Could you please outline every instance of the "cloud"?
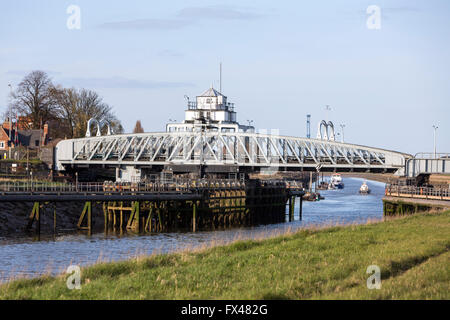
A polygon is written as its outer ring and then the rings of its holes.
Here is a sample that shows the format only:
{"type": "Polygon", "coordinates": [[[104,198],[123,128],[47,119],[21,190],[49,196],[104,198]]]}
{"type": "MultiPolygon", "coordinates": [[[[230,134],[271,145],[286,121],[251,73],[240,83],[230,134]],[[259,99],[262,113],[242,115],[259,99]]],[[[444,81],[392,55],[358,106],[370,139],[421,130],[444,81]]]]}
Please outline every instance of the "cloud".
{"type": "Polygon", "coordinates": [[[122,77],[111,77],[107,78],[67,78],[59,80],[64,84],[70,86],[92,88],[116,88],[147,89],[170,88],[190,87],[195,86],[191,83],[181,82],[172,82],[158,81],[144,80],[130,79],[122,77]]]}
{"type": "Polygon", "coordinates": [[[18,53],[20,50],[18,48],[6,47],[4,48],[0,48],[0,55],[10,55],[18,53]]]}
{"type": "Polygon", "coordinates": [[[381,10],[390,13],[401,13],[414,12],[418,12],[419,10],[418,8],[412,7],[387,7],[385,8],[381,7],[381,10]]]}
{"type": "Polygon", "coordinates": [[[164,49],[166,50],[162,50],[157,53],[159,55],[157,56],[166,57],[182,57],[183,55],[183,54],[177,51],[175,51],[168,49],[164,49]]]}
{"type": "Polygon", "coordinates": [[[188,7],[181,10],[175,18],[167,19],[154,19],[152,18],[102,23],[99,27],[105,29],[112,29],[116,30],[121,29],[142,29],[165,30],[174,30],[183,28],[194,24],[203,20],[250,20],[259,18],[262,15],[230,7],[213,6],[211,7],[188,7]]]}
{"type": "MultiPolygon", "coordinates": [[[[401,7],[387,7],[379,6],[381,11],[381,14],[383,18],[387,18],[391,16],[391,15],[400,14],[404,14],[417,12],[421,11],[418,8],[405,6],[401,7]]],[[[367,15],[366,9],[362,10],[360,10],[359,13],[364,16],[368,16],[367,15]]]]}
{"type": "Polygon", "coordinates": [[[192,21],[188,21],[180,19],[140,19],[138,20],[134,20],[114,22],[104,23],[99,26],[100,28],[109,29],[144,29],[167,30],[173,30],[182,28],[192,24],[192,21]]]}
{"type": "Polygon", "coordinates": [[[246,12],[239,10],[235,8],[227,7],[190,7],[182,9],[177,16],[186,19],[209,20],[213,19],[232,20],[248,20],[255,19],[261,17],[261,15],[250,12],[246,12]]]}
{"type": "MultiPolygon", "coordinates": [[[[35,70],[39,70],[38,69],[22,70],[16,69],[14,70],[10,70],[6,72],[5,73],[5,74],[15,76],[20,76],[24,77],[28,74],[35,70]]],[[[51,76],[61,75],[60,74],[62,73],[60,72],[48,70],[40,70],[51,76]]]]}

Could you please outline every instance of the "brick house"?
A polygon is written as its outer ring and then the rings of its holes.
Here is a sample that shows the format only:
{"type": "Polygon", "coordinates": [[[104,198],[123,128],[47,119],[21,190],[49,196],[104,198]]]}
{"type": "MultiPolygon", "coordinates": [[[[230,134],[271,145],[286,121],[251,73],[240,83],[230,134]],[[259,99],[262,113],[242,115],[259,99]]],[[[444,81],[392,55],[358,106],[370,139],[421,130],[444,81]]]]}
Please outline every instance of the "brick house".
{"type": "Polygon", "coordinates": [[[19,122],[17,127],[13,122],[11,133],[11,141],[9,140],[10,130],[9,124],[9,120],[5,121],[0,128],[0,153],[3,159],[5,152],[9,151],[9,148],[15,148],[21,146],[27,147],[30,149],[36,149],[47,144],[49,140],[48,133],[48,126],[49,125],[45,124],[43,130],[24,129],[24,126],[20,125],[21,122],[26,124],[23,119],[19,118],[19,122]]]}

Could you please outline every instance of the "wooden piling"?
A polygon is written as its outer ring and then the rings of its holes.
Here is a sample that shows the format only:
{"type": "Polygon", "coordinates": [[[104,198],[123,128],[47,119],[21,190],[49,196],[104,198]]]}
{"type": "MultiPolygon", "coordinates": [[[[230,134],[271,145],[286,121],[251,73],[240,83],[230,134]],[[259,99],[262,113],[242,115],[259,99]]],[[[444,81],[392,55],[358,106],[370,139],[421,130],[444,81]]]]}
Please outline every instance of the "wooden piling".
{"type": "Polygon", "coordinates": [[[192,220],[193,228],[193,232],[196,232],[196,212],[197,206],[195,200],[192,205],[192,212],[193,216],[192,220]]]}
{"type": "Polygon", "coordinates": [[[292,199],[292,221],[296,220],[295,219],[295,198],[297,197],[293,196],[292,199]]]}
{"type": "Polygon", "coordinates": [[[40,203],[38,202],[34,202],[33,208],[31,213],[29,217],[29,220],[27,226],[27,230],[29,230],[31,229],[34,222],[36,222],[36,230],[37,240],[40,240],[40,203]]]}
{"type": "Polygon", "coordinates": [[[152,217],[153,207],[151,203],[150,205],[149,212],[147,220],[144,227],[144,231],[152,232],[152,217]]]}
{"type": "Polygon", "coordinates": [[[140,205],[139,201],[135,201],[133,205],[134,209],[135,223],[135,231],[139,232],[140,230],[140,205]]]}
{"type": "Polygon", "coordinates": [[[288,199],[289,215],[289,222],[292,222],[292,218],[293,214],[292,209],[292,197],[291,195],[288,199]]]}
{"type": "Polygon", "coordinates": [[[301,222],[302,218],[302,212],[303,198],[301,195],[299,198],[299,219],[301,222]]]}
{"type": "Polygon", "coordinates": [[[56,236],[56,204],[54,201],[53,206],[53,232],[56,236]]]}
{"type": "Polygon", "coordinates": [[[123,201],[121,201],[120,204],[120,227],[119,225],[121,231],[122,229],[123,231],[123,201]]]}
{"type": "Polygon", "coordinates": [[[88,230],[88,235],[92,235],[92,218],[91,201],[88,201],[86,202],[81,215],[78,222],[77,227],[82,230],[88,230]],[[82,227],[83,222],[85,217],[87,213],[87,227],[82,227]]]}
{"type": "Polygon", "coordinates": [[[103,201],[102,206],[104,217],[104,230],[106,234],[108,231],[108,215],[107,204],[108,203],[104,202],[103,201]]]}
{"type": "Polygon", "coordinates": [[[36,210],[36,229],[37,239],[39,242],[40,238],[40,203],[37,203],[36,210]]]}

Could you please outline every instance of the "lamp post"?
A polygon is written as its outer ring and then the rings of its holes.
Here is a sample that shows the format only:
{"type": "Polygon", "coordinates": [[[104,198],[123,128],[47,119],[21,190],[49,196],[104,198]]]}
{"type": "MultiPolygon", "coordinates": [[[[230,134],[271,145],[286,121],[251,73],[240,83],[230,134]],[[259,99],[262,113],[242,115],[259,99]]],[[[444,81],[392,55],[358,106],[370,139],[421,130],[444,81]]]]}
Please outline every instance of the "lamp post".
{"type": "MultiPolygon", "coordinates": [[[[11,147],[12,145],[11,140],[12,122],[12,109],[10,104],[9,109],[9,145],[8,147],[9,159],[11,159],[11,147]]],[[[10,84],[7,85],[11,88],[10,89],[11,95],[12,93],[12,85],[10,84]]]]}
{"type": "Polygon", "coordinates": [[[330,110],[331,112],[331,107],[328,105],[325,106],[326,116],[326,121],[328,124],[328,114],[330,110]]]}
{"type": "Polygon", "coordinates": [[[344,132],[345,124],[340,124],[341,129],[342,133],[342,143],[344,143],[344,132]]]}
{"type": "Polygon", "coordinates": [[[436,154],[437,156],[436,149],[436,131],[438,128],[438,126],[434,125],[432,126],[434,130],[434,157],[436,160],[436,154]]]}

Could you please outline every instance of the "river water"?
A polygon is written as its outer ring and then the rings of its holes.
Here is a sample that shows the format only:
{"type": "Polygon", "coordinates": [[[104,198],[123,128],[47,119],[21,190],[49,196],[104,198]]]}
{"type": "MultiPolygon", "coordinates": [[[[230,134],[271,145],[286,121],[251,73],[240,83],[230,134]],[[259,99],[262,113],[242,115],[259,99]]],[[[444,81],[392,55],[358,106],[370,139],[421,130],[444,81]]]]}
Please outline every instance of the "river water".
{"type": "Polygon", "coordinates": [[[179,250],[189,250],[224,244],[241,239],[259,239],[273,236],[305,227],[364,223],[370,220],[382,220],[382,198],[384,194],[384,183],[372,181],[367,182],[371,190],[371,194],[361,196],[358,192],[363,180],[358,178],[344,178],[345,188],[340,190],[332,190],[320,191],[326,199],[316,202],[303,201],[303,220],[299,221],[299,203],[297,199],[295,210],[295,221],[249,228],[244,228],[204,232],[165,233],[148,235],[107,235],[103,233],[95,234],[90,237],[80,234],[61,235],[54,238],[33,242],[28,239],[16,240],[0,240],[0,283],[18,277],[32,277],[44,274],[57,274],[65,271],[69,265],[87,265],[102,261],[113,261],[126,259],[145,254],[173,252],[179,250]]]}

